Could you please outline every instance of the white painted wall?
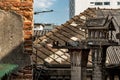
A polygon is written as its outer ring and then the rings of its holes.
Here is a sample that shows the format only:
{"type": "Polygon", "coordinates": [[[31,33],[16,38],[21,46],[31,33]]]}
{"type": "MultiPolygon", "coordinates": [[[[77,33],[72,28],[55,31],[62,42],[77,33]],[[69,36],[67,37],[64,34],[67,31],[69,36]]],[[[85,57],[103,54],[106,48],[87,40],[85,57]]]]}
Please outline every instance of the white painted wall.
{"type": "Polygon", "coordinates": [[[75,0],[75,15],[81,14],[79,13],[82,12],[89,7],[89,3],[88,0],[75,0]]]}
{"type": "MultiPolygon", "coordinates": [[[[93,8],[97,7],[102,8],[107,8],[112,9],[110,8],[115,9],[120,8],[120,5],[117,5],[117,2],[120,2],[120,0],[75,0],[75,15],[78,15],[79,14],[88,8],[88,7],[93,8]],[[102,2],[103,4],[103,5],[91,5],[90,2],[102,2]],[[110,5],[105,5],[104,6],[104,2],[110,2],[110,5]]],[[[71,11],[70,10],[70,12],[71,12],[71,11]]]]}

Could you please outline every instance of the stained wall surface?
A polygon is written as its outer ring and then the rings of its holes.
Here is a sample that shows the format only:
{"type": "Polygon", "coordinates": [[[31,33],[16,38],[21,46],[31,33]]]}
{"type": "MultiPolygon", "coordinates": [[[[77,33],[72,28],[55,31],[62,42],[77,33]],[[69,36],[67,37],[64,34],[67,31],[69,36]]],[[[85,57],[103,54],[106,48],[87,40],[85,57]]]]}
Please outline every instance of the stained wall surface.
{"type": "Polygon", "coordinates": [[[25,65],[30,64],[30,55],[32,52],[32,40],[33,30],[32,32],[33,28],[33,1],[31,0],[0,0],[0,30],[1,30],[0,33],[0,62],[3,63],[10,63],[19,64],[21,66],[25,65]]]}

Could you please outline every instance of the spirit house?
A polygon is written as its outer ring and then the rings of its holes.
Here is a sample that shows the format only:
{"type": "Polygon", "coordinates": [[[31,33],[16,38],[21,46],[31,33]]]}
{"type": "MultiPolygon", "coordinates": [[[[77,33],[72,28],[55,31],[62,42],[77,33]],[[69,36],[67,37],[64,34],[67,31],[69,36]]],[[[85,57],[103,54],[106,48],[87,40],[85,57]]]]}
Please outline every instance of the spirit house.
{"type": "Polygon", "coordinates": [[[87,32],[88,30],[88,36],[86,40],[87,44],[92,51],[92,55],[93,67],[93,71],[92,80],[105,80],[105,68],[106,56],[106,52],[108,47],[113,45],[117,45],[117,42],[116,42],[112,40],[113,32],[114,30],[115,32],[115,28],[113,22],[113,17],[106,16],[108,17],[104,18],[94,18],[86,20],[86,22],[84,28],[87,32]]]}
{"type": "Polygon", "coordinates": [[[64,49],[68,49],[70,55],[71,65],[71,80],[86,80],[87,75],[85,74],[87,74],[86,70],[87,68],[88,56],[91,51],[92,57],[92,69],[93,67],[92,76],[92,80],[105,80],[106,75],[105,72],[106,53],[108,47],[110,46],[117,45],[117,42],[113,41],[113,31],[115,31],[115,27],[113,22],[114,18],[109,16],[108,16],[104,18],[95,18],[87,19],[84,26],[83,25],[83,30],[84,28],[86,32],[87,30],[88,35],[86,39],[87,40],[75,41],[71,42],[67,42],[61,46],[58,41],[54,41],[53,44],[53,48],[61,49],[66,48],[64,49]]]}
{"type": "Polygon", "coordinates": [[[89,45],[93,44],[94,45],[99,45],[101,42],[101,46],[103,43],[104,45],[108,43],[105,43],[110,41],[111,43],[112,39],[112,35],[113,37],[112,32],[115,31],[115,28],[112,21],[113,19],[113,17],[106,16],[108,17],[104,18],[94,18],[86,20],[86,23],[84,29],[88,31],[88,36],[87,40],[89,45]]]}

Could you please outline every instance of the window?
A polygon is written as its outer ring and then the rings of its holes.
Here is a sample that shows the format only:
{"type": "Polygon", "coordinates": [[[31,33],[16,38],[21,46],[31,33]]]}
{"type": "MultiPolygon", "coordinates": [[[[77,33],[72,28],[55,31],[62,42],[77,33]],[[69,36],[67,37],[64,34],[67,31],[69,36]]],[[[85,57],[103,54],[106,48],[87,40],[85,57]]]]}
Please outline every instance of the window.
{"type": "Polygon", "coordinates": [[[94,2],[90,2],[90,4],[94,4],[94,2]]]}
{"type": "Polygon", "coordinates": [[[101,2],[95,2],[95,5],[103,5],[103,3],[101,2]]]}
{"type": "Polygon", "coordinates": [[[117,2],[117,5],[120,5],[120,2],[117,2]]]}
{"type": "Polygon", "coordinates": [[[110,2],[104,2],[104,5],[110,5],[110,2]]]}
{"type": "Polygon", "coordinates": [[[90,2],[90,5],[93,6],[94,6],[94,2],[90,2]]]}

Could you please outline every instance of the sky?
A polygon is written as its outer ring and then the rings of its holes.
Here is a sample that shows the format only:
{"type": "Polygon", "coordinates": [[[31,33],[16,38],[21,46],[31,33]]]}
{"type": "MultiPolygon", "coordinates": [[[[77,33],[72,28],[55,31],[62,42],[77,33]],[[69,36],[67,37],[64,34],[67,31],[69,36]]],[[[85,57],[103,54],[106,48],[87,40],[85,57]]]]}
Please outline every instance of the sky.
{"type": "Polygon", "coordinates": [[[51,23],[59,25],[65,23],[69,18],[69,2],[68,1],[70,0],[34,0],[34,12],[39,12],[44,11],[53,10],[53,12],[41,13],[40,13],[36,15],[34,15],[34,22],[37,23],[51,23]]]}

